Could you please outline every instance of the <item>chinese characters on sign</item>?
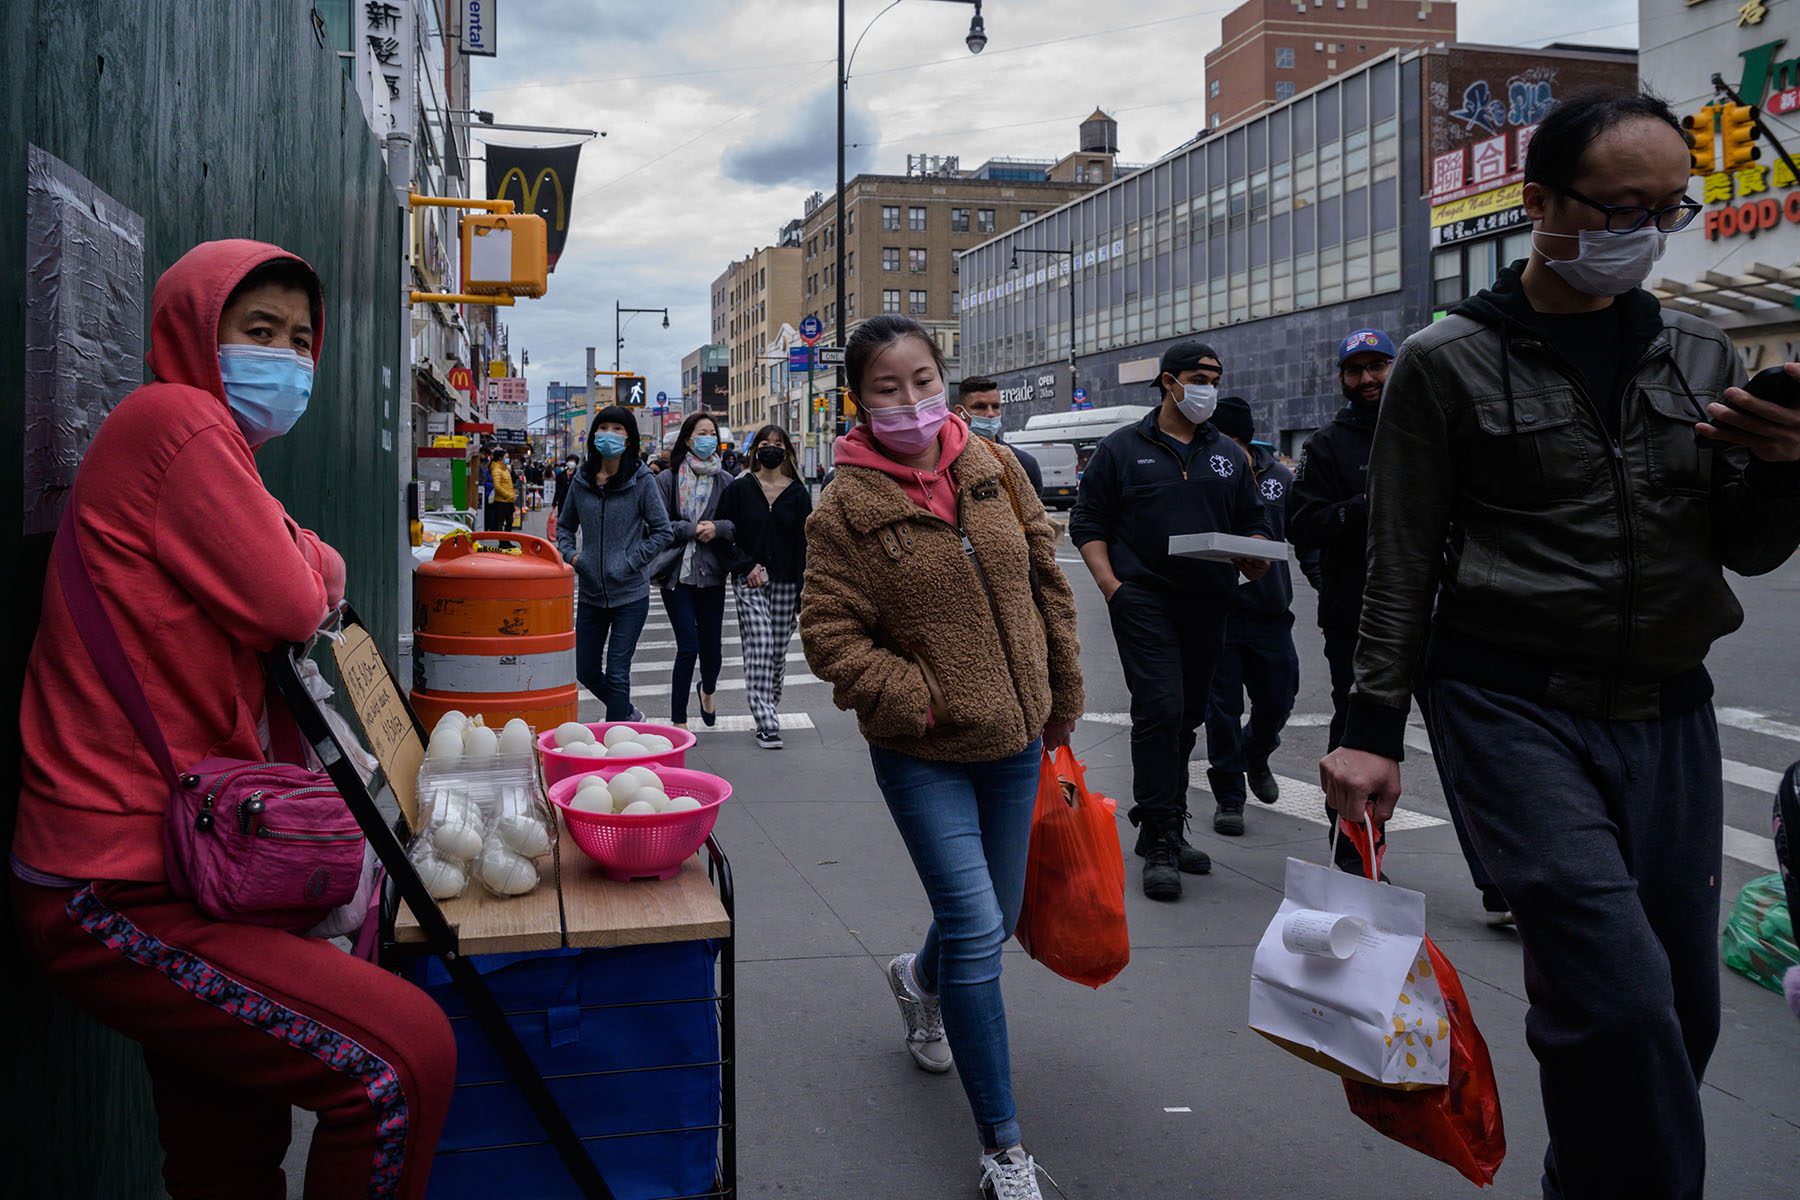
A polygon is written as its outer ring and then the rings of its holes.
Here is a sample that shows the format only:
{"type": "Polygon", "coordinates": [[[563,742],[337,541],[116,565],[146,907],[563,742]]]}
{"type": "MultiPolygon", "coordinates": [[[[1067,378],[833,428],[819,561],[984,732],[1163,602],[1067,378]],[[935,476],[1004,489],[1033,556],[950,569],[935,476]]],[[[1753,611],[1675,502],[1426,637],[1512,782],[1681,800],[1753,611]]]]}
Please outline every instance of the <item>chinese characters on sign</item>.
{"type": "Polygon", "coordinates": [[[415,72],[418,55],[412,0],[358,0],[352,3],[356,86],[373,131],[382,139],[395,132],[409,133],[414,125],[415,72]]]}

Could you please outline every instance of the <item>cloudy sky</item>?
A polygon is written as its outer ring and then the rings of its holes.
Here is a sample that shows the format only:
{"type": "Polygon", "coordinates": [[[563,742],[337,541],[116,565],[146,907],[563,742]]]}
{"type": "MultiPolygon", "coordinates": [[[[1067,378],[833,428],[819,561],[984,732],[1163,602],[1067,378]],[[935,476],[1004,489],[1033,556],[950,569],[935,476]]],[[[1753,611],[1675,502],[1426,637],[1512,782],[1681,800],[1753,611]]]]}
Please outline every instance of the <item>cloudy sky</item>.
{"type": "MultiPolygon", "coordinates": [[[[579,381],[589,344],[610,368],[613,305],[670,308],[669,330],[654,316],[637,316],[627,328],[624,366],[647,374],[652,389],[679,395],[679,359],[710,337],[709,285],[733,259],[774,240],[782,223],[801,215],[807,194],[834,185],[835,4],[822,0],[509,0],[499,8],[498,57],[474,62],[474,108],[493,111],[499,122],[593,128],[608,132],[582,151],[568,242],[546,298],[503,311],[516,349],[528,349],[535,416],[548,380],[579,381]]],[[[851,67],[850,168],[904,174],[907,153],[956,154],[970,167],[992,156],[1056,158],[1074,148],[1078,122],[1098,105],[1117,117],[1124,161],[1148,162],[1191,137],[1203,124],[1204,55],[1219,43],[1220,20],[1236,3],[1163,0],[985,0],[988,49],[974,57],[963,46],[970,9],[924,0],[849,0],[850,42],[878,15],[851,67]]],[[[1458,32],[1463,41],[1528,46],[1559,40],[1635,46],[1637,0],[1462,0],[1458,32]]],[[[494,133],[490,139],[525,144],[557,142],[555,137],[494,133]]]]}

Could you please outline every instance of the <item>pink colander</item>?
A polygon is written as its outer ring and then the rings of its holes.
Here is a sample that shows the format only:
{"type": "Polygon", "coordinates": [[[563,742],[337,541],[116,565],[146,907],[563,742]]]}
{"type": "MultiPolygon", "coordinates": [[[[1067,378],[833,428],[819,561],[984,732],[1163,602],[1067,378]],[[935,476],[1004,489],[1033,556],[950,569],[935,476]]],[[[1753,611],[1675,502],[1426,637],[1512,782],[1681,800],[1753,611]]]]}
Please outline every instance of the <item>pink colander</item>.
{"type": "Polygon", "coordinates": [[[679,873],[684,862],[700,848],[714,827],[720,805],[732,794],[731,784],[721,778],[704,772],[655,764],[647,767],[658,776],[670,798],[686,796],[701,802],[702,808],[688,811],[637,815],[604,814],[573,808],[571,804],[583,780],[591,774],[608,780],[635,764],[609,763],[550,785],[549,799],[562,813],[572,841],[612,879],[623,881],[646,878],[669,879],[679,873]]]}
{"type": "Polygon", "coordinates": [[[696,744],[697,738],[693,732],[672,726],[645,722],[601,722],[588,725],[598,739],[604,738],[605,733],[616,725],[624,725],[638,732],[659,734],[670,739],[674,746],[670,751],[626,758],[598,758],[564,753],[556,746],[554,729],[541,733],[537,739],[546,783],[553,784],[575,775],[592,773],[602,766],[622,768],[636,765],[653,766],[657,765],[684,766],[686,752],[696,744]]]}

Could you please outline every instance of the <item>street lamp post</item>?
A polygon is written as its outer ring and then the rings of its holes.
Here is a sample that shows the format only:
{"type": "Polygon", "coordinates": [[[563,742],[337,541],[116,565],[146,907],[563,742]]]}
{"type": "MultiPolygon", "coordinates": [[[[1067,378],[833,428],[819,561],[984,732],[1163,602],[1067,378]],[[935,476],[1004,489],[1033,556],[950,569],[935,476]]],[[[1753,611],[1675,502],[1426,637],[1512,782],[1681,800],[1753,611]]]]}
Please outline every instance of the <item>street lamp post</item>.
{"type": "Polygon", "coordinates": [[[1018,256],[1023,253],[1067,258],[1069,262],[1069,320],[1067,350],[1068,365],[1070,370],[1069,399],[1073,404],[1077,381],[1076,354],[1076,299],[1075,292],[1077,276],[1074,246],[1072,242],[1068,249],[1014,247],[1010,264],[1013,270],[1018,270],[1018,256]]]}
{"type": "MultiPolygon", "coordinates": [[[[837,89],[837,142],[835,236],[836,246],[836,342],[839,347],[847,346],[848,318],[846,310],[845,250],[845,125],[849,65],[863,38],[876,21],[902,1],[894,0],[866,26],[846,61],[846,0],[838,0],[837,89]]],[[[973,5],[974,12],[965,43],[971,54],[980,54],[987,44],[984,21],[981,12],[982,0],[938,0],[944,2],[973,5]]],[[[843,394],[841,390],[833,395],[830,425],[834,430],[840,414],[839,399],[843,394]]],[[[840,365],[837,369],[837,386],[841,389],[846,385],[845,368],[840,365]]]]}
{"type": "Polygon", "coordinates": [[[621,314],[660,313],[663,317],[663,328],[668,329],[670,325],[668,308],[643,308],[621,307],[618,301],[615,301],[615,354],[614,373],[620,372],[623,341],[621,321],[621,314]]]}

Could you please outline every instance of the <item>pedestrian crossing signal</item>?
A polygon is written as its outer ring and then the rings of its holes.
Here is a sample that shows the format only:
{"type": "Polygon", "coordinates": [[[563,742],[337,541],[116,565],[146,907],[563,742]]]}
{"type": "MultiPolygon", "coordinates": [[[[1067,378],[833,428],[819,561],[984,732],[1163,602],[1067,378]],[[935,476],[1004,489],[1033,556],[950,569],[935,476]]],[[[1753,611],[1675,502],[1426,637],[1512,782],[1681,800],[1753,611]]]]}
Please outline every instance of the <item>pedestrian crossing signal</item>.
{"type": "Polygon", "coordinates": [[[615,402],[620,405],[633,408],[643,408],[646,403],[646,380],[642,377],[621,374],[615,377],[614,382],[615,402]]]}
{"type": "Polygon", "coordinates": [[[1759,133],[1756,122],[1758,111],[1754,106],[1736,104],[1723,106],[1720,110],[1720,139],[1723,151],[1723,170],[1732,171],[1761,157],[1760,149],[1755,143],[1759,133]]]}
{"type": "Polygon", "coordinates": [[[1709,105],[1682,120],[1690,136],[1691,175],[1702,177],[1713,175],[1716,169],[1716,143],[1715,126],[1718,112],[1715,106],[1709,105]]]}

